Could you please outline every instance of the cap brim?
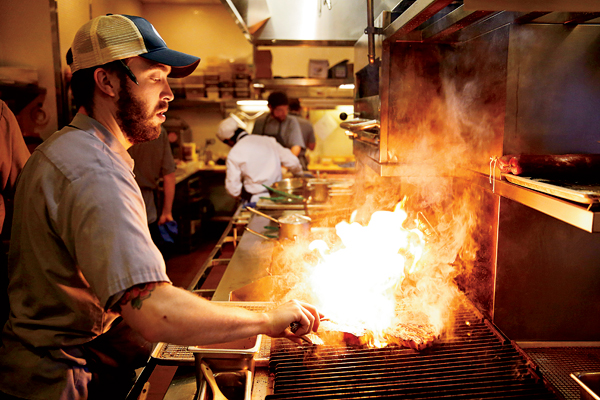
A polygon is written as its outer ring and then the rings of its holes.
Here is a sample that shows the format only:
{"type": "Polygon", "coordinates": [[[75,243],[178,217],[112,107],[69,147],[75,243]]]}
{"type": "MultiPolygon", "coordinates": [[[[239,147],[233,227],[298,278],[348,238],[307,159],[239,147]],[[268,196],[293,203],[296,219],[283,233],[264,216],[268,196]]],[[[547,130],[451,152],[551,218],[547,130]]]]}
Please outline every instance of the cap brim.
{"type": "Polygon", "coordinates": [[[166,48],[162,48],[148,53],[140,54],[141,57],[163,64],[173,67],[168,77],[178,78],[182,78],[191,74],[197,67],[200,61],[199,57],[192,56],[187,54],[166,48]]]}

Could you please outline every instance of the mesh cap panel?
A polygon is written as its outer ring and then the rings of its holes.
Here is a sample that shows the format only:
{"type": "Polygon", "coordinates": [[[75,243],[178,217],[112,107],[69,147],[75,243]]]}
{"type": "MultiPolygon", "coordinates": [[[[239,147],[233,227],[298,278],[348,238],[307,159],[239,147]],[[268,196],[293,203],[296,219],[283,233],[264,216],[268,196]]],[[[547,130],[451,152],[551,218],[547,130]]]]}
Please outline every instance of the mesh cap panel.
{"type": "Polygon", "coordinates": [[[109,62],[135,56],[146,53],[147,51],[141,34],[133,22],[127,18],[120,15],[109,15],[95,18],[84,25],[77,33],[72,44],[71,48],[73,55],[73,62],[71,65],[72,72],[83,69],[105,64],[109,62]]]}

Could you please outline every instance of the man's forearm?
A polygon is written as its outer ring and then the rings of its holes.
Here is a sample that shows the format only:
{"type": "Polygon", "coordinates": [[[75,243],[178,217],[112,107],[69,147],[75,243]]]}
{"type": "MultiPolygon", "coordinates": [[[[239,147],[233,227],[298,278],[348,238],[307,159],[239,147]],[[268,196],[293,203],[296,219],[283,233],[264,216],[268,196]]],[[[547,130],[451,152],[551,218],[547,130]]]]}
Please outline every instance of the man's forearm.
{"type": "Polygon", "coordinates": [[[253,313],[247,310],[215,305],[204,299],[189,292],[165,283],[161,283],[150,291],[144,290],[138,292],[143,294],[138,298],[125,299],[130,303],[121,305],[121,313],[125,321],[133,328],[137,330],[148,340],[154,342],[167,342],[182,345],[198,345],[225,342],[255,335],[259,333],[266,321],[262,314],[253,313]]]}
{"type": "Polygon", "coordinates": [[[208,301],[185,290],[174,287],[167,283],[151,283],[127,291],[120,302],[120,312],[126,322],[148,340],[154,342],[167,342],[182,345],[197,345],[228,342],[261,334],[295,337],[287,328],[291,322],[301,321],[303,327],[299,334],[307,333],[312,329],[318,328],[318,313],[311,307],[307,309],[295,302],[282,306],[276,312],[258,313],[241,308],[219,305],[208,301]]]}

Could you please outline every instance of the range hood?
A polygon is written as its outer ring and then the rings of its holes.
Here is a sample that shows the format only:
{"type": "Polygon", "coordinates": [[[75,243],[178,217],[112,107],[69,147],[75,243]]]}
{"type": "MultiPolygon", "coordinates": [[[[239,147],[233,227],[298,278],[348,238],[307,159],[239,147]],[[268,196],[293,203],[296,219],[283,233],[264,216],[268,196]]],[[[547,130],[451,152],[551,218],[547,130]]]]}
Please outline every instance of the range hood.
{"type": "Polygon", "coordinates": [[[240,28],[248,40],[254,45],[265,46],[281,45],[286,46],[302,45],[309,46],[353,46],[362,34],[367,25],[367,2],[363,0],[320,0],[316,1],[280,0],[220,0],[228,8],[240,28]]]}
{"type": "Polygon", "coordinates": [[[597,12],[600,8],[600,0],[466,0],[462,1],[452,0],[319,0],[315,1],[281,0],[219,0],[229,11],[247,39],[254,45],[263,46],[283,45],[288,46],[298,45],[313,46],[353,46],[360,39],[368,25],[368,3],[372,3],[373,13],[376,18],[386,11],[392,14],[390,25],[381,27],[383,31],[377,32],[386,40],[403,41],[456,41],[456,37],[448,38],[457,31],[486,19],[496,12],[511,11],[512,22],[523,23],[547,15],[552,11],[560,20],[539,21],[553,23],[582,23],[598,17],[597,12]]]}

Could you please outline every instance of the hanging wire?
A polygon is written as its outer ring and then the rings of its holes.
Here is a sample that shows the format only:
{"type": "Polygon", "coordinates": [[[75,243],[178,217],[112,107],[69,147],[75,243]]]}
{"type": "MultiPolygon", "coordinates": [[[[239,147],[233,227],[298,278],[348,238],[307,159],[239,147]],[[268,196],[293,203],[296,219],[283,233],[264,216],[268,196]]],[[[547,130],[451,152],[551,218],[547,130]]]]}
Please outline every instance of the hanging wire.
{"type": "Polygon", "coordinates": [[[492,184],[492,192],[495,193],[495,184],[496,178],[495,180],[496,170],[496,166],[498,161],[498,157],[494,156],[495,157],[490,157],[489,172],[489,183],[492,184]]]}

